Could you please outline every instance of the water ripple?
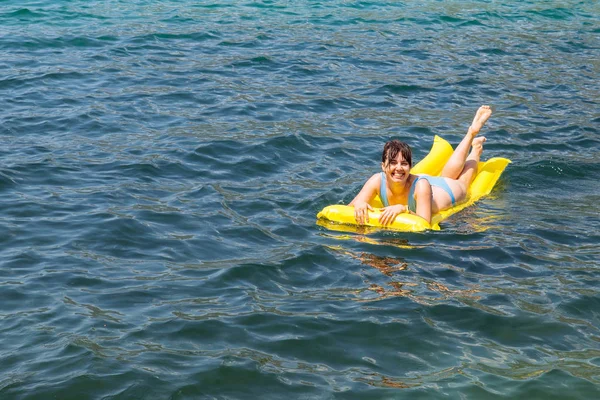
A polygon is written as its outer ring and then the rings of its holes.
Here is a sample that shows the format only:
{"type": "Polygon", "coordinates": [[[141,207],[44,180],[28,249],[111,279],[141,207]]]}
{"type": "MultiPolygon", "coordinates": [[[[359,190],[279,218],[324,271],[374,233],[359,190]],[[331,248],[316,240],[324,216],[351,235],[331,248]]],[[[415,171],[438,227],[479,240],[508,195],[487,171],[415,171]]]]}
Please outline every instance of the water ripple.
{"type": "Polygon", "coordinates": [[[0,84],[4,143],[0,173],[0,329],[2,333],[0,393],[2,398],[282,398],[378,398],[406,397],[529,398],[595,398],[599,396],[598,249],[598,84],[597,4],[590,2],[409,3],[387,1],[335,2],[273,1],[210,4],[100,1],[55,4],[46,1],[6,2],[0,16],[0,84]],[[380,147],[392,136],[409,141],[418,160],[426,154],[436,133],[457,144],[478,104],[491,103],[495,112],[486,129],[486,157],[505,156],[513,161],[491,195],[442,224],[442,231],[414,234],[316,225],[315,214],[327,204],[350,202],[366,178],[379,169],[380,147]]]}

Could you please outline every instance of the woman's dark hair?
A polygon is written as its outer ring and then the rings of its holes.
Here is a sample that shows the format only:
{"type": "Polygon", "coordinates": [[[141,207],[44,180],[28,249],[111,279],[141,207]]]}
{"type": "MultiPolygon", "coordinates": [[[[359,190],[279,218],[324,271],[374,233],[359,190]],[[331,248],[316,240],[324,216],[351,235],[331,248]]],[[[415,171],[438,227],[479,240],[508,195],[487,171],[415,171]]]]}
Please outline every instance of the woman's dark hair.
{"type": "Polygon", "coordinates": [[[410,146],[407,144],[398,140],[389,140],[384,146],[382,157],[382,162],[386,167],[390,161],[396,159],[399,153],[403,156],[404,160],[412,167],[412,154],[410,146]]]}

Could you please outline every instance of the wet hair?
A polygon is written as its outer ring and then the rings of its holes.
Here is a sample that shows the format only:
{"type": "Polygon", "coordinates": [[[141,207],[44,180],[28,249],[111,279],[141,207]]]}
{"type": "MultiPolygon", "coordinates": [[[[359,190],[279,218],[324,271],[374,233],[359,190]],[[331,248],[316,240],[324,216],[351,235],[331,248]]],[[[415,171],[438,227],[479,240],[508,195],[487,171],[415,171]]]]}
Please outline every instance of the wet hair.
{"type": "Polygon", "coordinates": [[[382,162],[386,167],[390,161],[396,159],[399,153],[403,156],[404,160],[412,167],[412,152],[410,146],[407,144],[398,140],[389,140],[384,146],[382,157],[382,162]]]}

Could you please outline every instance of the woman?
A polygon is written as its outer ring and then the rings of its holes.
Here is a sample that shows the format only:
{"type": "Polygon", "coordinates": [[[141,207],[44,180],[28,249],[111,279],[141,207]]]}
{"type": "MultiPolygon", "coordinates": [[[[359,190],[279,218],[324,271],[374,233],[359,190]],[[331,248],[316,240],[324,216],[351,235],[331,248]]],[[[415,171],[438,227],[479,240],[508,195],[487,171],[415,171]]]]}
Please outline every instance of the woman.
{"type": "Polygon", "coordinates": [[[485,137],[475,137],[492,114],[492,109],[485,105],[479,108],[467,133],[455,150],[444,167],[440,177],[433,177],[425,175],[414,175],[409,172],[412,166],[412,155],[410,147],[406,144],[397,140],[393,140],[386,143],[382,154],[382,172],[374,175],[367,181],[359,193],[349,205],[354,206],[355,210],[355,218],[358,224],[363,224],[369,221],[368,210],[374,210],[369,203],[378,195],[384,205],[379,221],[383,226],[392,223],[398,214],[405,212],[416,214],[431,223],[431,215],[439,212],[465,200],[470,185],[477,172],[477,167],[483,148],[485,137]]]}

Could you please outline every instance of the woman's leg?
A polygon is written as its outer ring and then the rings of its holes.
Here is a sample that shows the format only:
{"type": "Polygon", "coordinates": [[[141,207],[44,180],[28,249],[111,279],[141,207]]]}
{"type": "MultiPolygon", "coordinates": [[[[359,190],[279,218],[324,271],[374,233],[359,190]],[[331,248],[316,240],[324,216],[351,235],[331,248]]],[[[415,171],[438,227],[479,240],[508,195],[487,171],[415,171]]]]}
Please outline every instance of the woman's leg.
{"type": "MultiPolygon", "coordinates": [[[[466,167],[466,161],[471,160],[469,152],[475,137],[491,115],[492,111],[489,106],[483,105],[477,111],[473,121],[466,135],[456,148],[442,170],[441,176],[453,179],[459,179],[466,167]]],[[[482,145],[485,138],[480,144],[479,155],[474,154],[478,161],[481,154],[482,145]]]]}
{"type": "Polygon", "coordinates": [[[463,169],[459,175],[458,180],[464,184],[467,190],[477,173],[479,160],[483,150],[483,144],[487,138],[484,137],[475,138],[472,142],[472,149],[465,162],[463,169]]]}

